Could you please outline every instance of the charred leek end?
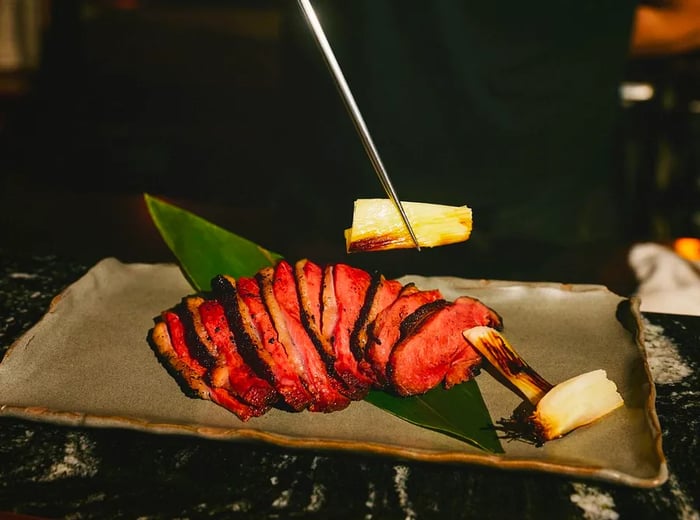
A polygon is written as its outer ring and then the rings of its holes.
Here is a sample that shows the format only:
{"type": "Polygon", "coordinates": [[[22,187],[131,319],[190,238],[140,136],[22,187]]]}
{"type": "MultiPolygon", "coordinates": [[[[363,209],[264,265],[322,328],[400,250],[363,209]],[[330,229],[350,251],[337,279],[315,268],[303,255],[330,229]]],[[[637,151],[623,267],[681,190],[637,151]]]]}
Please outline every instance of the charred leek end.
{"type": "Polygon", "coordinates": [[[532,425],[539,440],[543,442],[560,437],[576,428],[590,423],[606,415],[624,404],[623,400],[614,382],[608,379],[605,370],[598,369],[572,378],[557,385],[540,400],[535,411],[529,420],[532,425]]]}
{"type": "MultiPolygon", "coordinates": [[[[397,209],[389,199],[360,199],[355,201],[353,216],[352,227],[345,230],[346,248],[348,252],[365,252],[416,247],[397,209]]],[[[472,226],[472,210],[466,206],[452,206],[413,202],[401,202],[414,231],[420,247],[433,247],[465,241],[470,237],[472,226]]]]}
{"type": "Polygon", "coordinates": [[[478,326],[463,331],[463,337],[512,385],[532,404],[536,405],[539,401],[553,386],[535,371],[515,350],[504,336],[498,331],[492,328],[484,326],[478,326]]]}

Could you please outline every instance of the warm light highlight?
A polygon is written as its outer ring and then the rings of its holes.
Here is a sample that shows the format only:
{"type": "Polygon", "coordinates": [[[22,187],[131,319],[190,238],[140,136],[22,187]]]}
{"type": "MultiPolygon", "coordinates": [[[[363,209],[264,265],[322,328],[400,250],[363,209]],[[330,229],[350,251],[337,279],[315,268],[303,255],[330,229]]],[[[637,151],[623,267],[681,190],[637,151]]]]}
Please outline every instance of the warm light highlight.
{"type": "Polygon", "coordinates": [[[678,255],[688,260],[695,261],[700,261],[700,239],[698,238],[683,237],[675,240],[673,246],[673,248],[678,255]]]}

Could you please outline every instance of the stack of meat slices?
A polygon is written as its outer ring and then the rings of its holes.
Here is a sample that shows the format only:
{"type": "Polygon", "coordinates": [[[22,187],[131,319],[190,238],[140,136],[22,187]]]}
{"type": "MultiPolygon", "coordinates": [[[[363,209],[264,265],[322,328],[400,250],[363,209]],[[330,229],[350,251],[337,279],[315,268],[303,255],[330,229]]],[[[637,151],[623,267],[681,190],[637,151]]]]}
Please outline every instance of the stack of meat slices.
{"type": "Polygon", "coordinates": [[[276,266],[262,269],[253,277],[236,279],[223,275],[213,278],[211,294],[186,297],[174,308],[164,311],[151,332],[152,343],[159,357],[193,395],[213,401],[231,411],[244,421],[263,414],[273,406],[292,411],[332,412],[346,407],[354,400],[361,400],[371,388],[381,389],[403,396],[423,394],[440,383],[448,388],[471,378],[480,367],[481,357],[463,338],[461,330],[481,325],[502,329],[502,322],[498,314],[478,300],[465,296],[447,302],[438,290],[420,290],[413,284],[405,284],[341,263],[321,266],[303,258],[293,265],[283,259],[276,266]]]}

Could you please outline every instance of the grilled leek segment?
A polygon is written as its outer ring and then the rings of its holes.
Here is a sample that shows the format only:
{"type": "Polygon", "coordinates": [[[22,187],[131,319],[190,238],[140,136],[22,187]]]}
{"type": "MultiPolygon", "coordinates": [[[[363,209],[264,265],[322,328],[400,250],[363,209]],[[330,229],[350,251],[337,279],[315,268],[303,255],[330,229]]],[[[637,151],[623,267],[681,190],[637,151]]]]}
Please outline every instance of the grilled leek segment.
{"type": "Polygon", "coordinates": [[[535,371],[516,351],[500,332],[490,327],[481,326],[463,330],[463,336],[505,379],[535,407],[533,412],[525,421],[531,429],[536,440],[541,443],[558,438],[578,428],[601,418],[624,404],[623,400],[614,382],[610,380],[604,370],[599,369],[584,373],[553,386],[535,371]]]}
{"type": "Polygon", "coordinates": [[[491,365],[534,406],[553,386],[535,371],[514,349],[505,337],[496,330],[485,326],[479,326],[463,331],[463,336],[491,365]]]}
{"type": "Polygon", "coordinates": [[[605,370],[598,369],[577,376],[558,384],[551,390],[543,396],[529,420],[535,430],[536,436],[542,441],[551,440],[562,436],[576,428],[590,423],[606,415],[624,404],[614,382],[608,379],[605,370]]]}
{"type": "MultiPolygon", "coordinates": [[[[345,230],[346,249],[348,253],[377,251],[416,247],[397,209],[390,199],[357,199],[354,204],[352,227],[345,230]]],[[[414,231],[420,247],[433,247],[465,241],[470,237],[472,228],[472,210],[466,206],[454,206],[414,202],[402,202],[407,216],[414,231]]]]}

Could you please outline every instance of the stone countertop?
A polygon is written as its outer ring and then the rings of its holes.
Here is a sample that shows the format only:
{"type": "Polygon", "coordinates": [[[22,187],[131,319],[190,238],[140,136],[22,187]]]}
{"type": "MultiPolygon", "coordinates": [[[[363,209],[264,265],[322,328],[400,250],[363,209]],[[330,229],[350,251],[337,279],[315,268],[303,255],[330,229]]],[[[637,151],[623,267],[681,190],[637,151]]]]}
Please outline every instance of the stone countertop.
{"type": "MultiPolygon", "coordinates": [[[[223,442],[175,435],[160,435],[124,430],[68,427],[7,418],[0,419],[0,510],[45,518],[389,518],[578,518],[585,519],[650,518],[698,518],[700,507],[700,472],[697,467],[700,418],[700,376],[700,317],[645,313],[645,343],[657,389],[657,411],[663,430],[670,475],[666,484],[653,489],[638,489],[598,482],[573,480],[555,475],[403,461],[370,455],[285,449],[256,443],[223,442]]],[[[15,340],[44,314],[52,298],[86,271],[89,266],[60,257],[17,257],[0,250],[0,359],[15,340]]]]}

